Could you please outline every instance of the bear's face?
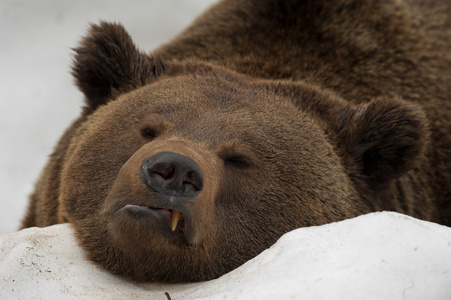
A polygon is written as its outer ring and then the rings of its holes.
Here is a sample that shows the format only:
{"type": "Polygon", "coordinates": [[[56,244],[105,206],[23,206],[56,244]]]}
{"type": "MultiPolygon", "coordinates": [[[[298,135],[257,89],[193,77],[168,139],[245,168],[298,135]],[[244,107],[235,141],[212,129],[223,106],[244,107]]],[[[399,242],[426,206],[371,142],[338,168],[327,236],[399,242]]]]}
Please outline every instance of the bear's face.
{"type": "MultiPolygon", "coordinates": [[[[99,236],[99,227],[105,229],[104,243],[116,247],[137,266],[142,264],[149,268],[149,275],[164,261],[174,261],[171,269],[165,270],[163,280],[190,280],[211,278],[233,268],[254,256],[276,241],[281,234],[299,227],[318,224],[318,217],[325,222],[337,220],[337,199],[352,199],[356,197],[351,184],[325,135],[313,119],[300,110],[286,98],[262,89],[265,85],[254,83],[227,73],[225,78],[222,70],[211,69],[200,74],[184,74],[165,76],[153,83],[126,94],[96,110],[79,130],[70,147],[63,176],[64,188],[62,193],[67,219],[76,224],[91,220],[94,228],[86,230],[85,225],[76,226],[82,235],[99,236]],[[181,212],[180,218],[175,221],[175,212],[181,212]],[[216,260],[223,261],[218,269],[216,260]],[[331,208],[317,210],[325,205],[331,208]],[[172,217],[176,225],[171,228],[172,217]]],[[[354,209],[345,203],[341,213],[351,217],[354,209]]],[[[106,250],[94,259],[101,262],[114,250],[106,250]]]]}
{"type": "MultiPolygon", "coordinates": [[[[377,136],[369,142],[360,138],[371,130],[354,124],[364,119],[373,124],[402,115],[412,121],[410,131],[418,130],[422,116],[400,101],[388,105],[382,100],[374,101],[380,105],[351,106],[331,94],[302,83],[259,81],[202,63],[164,64],[137,51],[121,27],[104,23],[98,27],[94,26],[77,53],[74,75],[87,98],[87,119],[72,138],[61,174],[60,203],[60,218],[71,222],[82,245],[87,251],[90,258],[113,272],[139,280],[164,281],[197,281],[215,278],[239,266],[273,244],[283,234],[298,227],[316,225],[351,217],[373,210],[366,187],[366,181],[385,182],[407,169],[404,165],[394,166],[391,172],[374,167],[374,160],[365,164],[365,155],[377,156],[381,164],[391,165],[390,157],[385,154],[387,143],[375,143],[377,136]],[[360,145],[354,152],[348,150],[352,143],[360,145]],[[383,112],[373,107],[383,107],[383,112]]],[[[396,142],[416,157],[422,147],[411,140],[403,142],[395,135],[396,142]]],[[[406,129],[390,133],[405,136],[406,129]]]]}

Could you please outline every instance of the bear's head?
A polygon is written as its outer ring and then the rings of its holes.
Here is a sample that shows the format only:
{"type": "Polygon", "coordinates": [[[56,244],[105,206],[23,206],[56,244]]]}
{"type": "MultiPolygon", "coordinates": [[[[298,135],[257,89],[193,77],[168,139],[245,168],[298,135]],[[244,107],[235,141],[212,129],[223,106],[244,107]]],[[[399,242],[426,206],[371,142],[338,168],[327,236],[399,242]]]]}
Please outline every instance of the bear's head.
{"type": "Polygon", "coordinates": [[[331,93],[301,82],[258,80],[201,62],[165,62],[138,51],[123,28],[116,24],[102,23],[93,26],[76,51],[73,73],[79,87],[86,97],[85,120],[71,140],[61,173],[60,202],[60,220],[72,222],[78,239],[90,258],[112,272],[143,281],[197,281],[215,278],[239,266],[273,244],[282,234],[299,227],[317,225],[340,220],[383,208],[383,196],[393,180],[408,171],[422,153],[426,134],[424,116],[419,109],[400,100],[379,98],[365,104],[352,105],[331,93]]]}

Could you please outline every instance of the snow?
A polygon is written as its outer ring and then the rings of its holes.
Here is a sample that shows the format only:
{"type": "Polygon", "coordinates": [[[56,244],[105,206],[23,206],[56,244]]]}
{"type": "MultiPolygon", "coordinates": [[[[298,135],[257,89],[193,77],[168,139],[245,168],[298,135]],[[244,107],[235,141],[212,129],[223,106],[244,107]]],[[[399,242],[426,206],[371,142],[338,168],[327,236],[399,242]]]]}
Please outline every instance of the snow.
{"type": "Polygon", "coordinates": [[[184,28],[215,0],[192,0],[188,1],[170,0],[123,1],[111,0],[72,1],[68,0],[0,0],[0,6],[0,179],[0,234],[17,230],[26,208],[29,195],[56,142],[65,129],[80,113],[83,97],[74,85],[70,73],[72,54],[71,48],[76,46],[81,36],[85,34],[89,22],[97,22],[101,20],[122,22],[140,49],[149,51],[168,41],[184,28]]]}
{"type": "Polygon", "coordinates": [[[34,228],[0,236],[0,298],[6,299],[166,299],[165,292],[173,299],[390,299],[451,300],[451,228],[390,212],[380,212],[326,225],[299,229],[286,234],[273,246],[235,270],[215,280],[205,282],[184,284],[163,284],[130,282],[107,272],[85,259],[83,251],[77,246],[69,224],[57,225],[42,229],[34,228]]]}

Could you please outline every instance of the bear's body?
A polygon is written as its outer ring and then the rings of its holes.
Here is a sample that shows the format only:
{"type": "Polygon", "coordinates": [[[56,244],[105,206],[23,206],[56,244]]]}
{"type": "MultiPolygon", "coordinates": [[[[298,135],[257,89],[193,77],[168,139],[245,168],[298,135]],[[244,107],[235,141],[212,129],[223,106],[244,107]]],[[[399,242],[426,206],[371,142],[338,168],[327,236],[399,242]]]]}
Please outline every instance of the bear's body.
{"type": "Polygon", "coordinates": [[[64,134],[36,186],[23,227],[43,226],[70,221],[89,257],[112,272],[139,280],[158,281],[195,281],[215,278],[235,268],[270,246],[284,233],[302,226],[320,225],[374,211],[391,210],[450,226],[451,222],[451,56],[451,19],[445,13],[451,11],[451,3],[443,1],[433,6],[428,1],[221,1],[205,13],[175,39],[149,55],[138,51],[121,25],[102,23],[93,27],[77,49],[73,73],[79,87],[86,96],[86,106],[82,114],[64,134]]]}

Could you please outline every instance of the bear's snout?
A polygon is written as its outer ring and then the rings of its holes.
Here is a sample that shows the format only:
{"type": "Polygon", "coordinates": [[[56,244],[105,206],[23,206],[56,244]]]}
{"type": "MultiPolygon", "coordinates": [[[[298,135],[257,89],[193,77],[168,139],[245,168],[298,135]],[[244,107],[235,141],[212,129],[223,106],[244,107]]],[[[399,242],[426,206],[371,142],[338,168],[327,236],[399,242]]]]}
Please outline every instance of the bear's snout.
{"type": "Polygon", "coordinates": [[[202,172],[197,163],[188,157],[177,153],[169,152],[160,152],[153,156],[144,160],[141,166],[141,178],[146,185],[153,191],[159,193],[162,198],[176,196],[186,198],[195,198],[203,188],[204,180],[202,172]]]}
{"type": "Polygon", "coordinates": [[[214,204],[221,176],[221,161],[217,154],[188,140],[177,138],[168,138],[146,144],[133,154],[122,166],[114,181],[111,189],[105,199],[103,212],[109,224],[109,230],[116,243],[120,244],[124,248],[134,252],[137,248],[155,251],[164,243],[170,242],[175,247],[188,244],[194,245],[200,243],[214,234],[215,223],[214,204]]]}

